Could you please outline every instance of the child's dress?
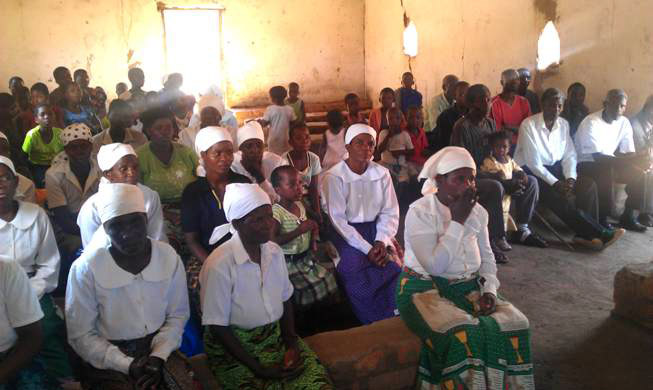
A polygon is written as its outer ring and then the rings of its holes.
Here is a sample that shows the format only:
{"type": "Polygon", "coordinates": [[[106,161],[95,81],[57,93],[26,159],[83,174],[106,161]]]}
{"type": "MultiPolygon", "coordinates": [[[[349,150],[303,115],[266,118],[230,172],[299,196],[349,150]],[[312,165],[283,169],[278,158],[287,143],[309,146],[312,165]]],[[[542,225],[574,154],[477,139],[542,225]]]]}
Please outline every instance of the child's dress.
{"type": "Polygon", "coordinates": [[[293,109],[289,106],[269,105],[264,114],[264,120],[269,122],[269,129],[267,139],[268,150],[280,156],[290,149],[288,142],[289,138],[289,129],[290,123],[296,119],[293,109]]]}
{"type": "MultiPolygon", "coordinates": [[[[502,163],[496,160],[493,156],[490,156],[485,158],[480,170],[483,172],[498,174],[505,180],[511,180],[514,172],[522,171],[518,164],[509,156],[507,156],[508,161],[506,163],[502,163]]],[[[506,231],[517,231],[516,226],[510,214],[511,196],[510,194],[505,194],[502,202],[504,218],[504,223],[506,231]]]]}
{"type": "MultiPolygon", "coordinates": [[[[316,254],[311,249],[311,232],[307,232],[281,246],[285,256],[290,280],[294,288],[293,301],[296,306],[306,308],[318,302],[335,296],[338,290],[333,268],[329,269],[318,263],[316,254]]],[[[288,233],[295,230],[301,223],[307,219],[305,208],[301,202],[295,202],[301,211],[299,217],[278,204],[272,205],[273,215],[281,226],[281,233],[288,233]]]]}
{"type": "Polygon", "coordinates": [[[338,134],[334,134],[330,129],[325,130],[326,144],[326,151],[322,163],[323,172],[325,171],[346,158],[347,152],[345,145],[345,130],[343,127],[338,134]]]}
{"type": "Polygon", "coordinates": [[[390,137],[386,145],[386,149],[381,154],[381,158],[380,163],[389,170],[395,184],[410,181],[410,173],[406,156],[402,155],[394,158],[393,151],[400,151],[414,149],[411,138],[407,131],[400,131],[398,134],[390,136],[388,130],[383,130],[379,133],[378,144],[380,144],[384,141],[386,137],[390,137]]]}

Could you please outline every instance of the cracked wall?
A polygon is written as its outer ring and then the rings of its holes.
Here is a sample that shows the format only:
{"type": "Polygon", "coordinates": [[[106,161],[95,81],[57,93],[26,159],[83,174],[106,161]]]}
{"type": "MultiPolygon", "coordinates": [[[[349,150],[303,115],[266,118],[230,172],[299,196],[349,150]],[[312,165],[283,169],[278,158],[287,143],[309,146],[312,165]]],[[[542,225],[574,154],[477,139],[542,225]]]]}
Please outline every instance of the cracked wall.
{"type": "MultiPolygon", "coordinates": [[[[584,83],[588,89],[587,102],[591,110],[599,110],[607,89],[621,87],[630,94],[628,113],[638,111],[646,97],[653,92],[653,25],[648,21],[653,13],[653,2],[644,0],[604,1],[576,0],[537,0],[529,1],[499,0],[487,1],[403,0],[407,14],[416,24],[419,35],[420,54],[411,61],[418,87],[426,102],[441,92],[441,81],[444,74],[453,73],[470,82],[486,84],[494,94],[500,91],[500,71],[510,67],[535,67],[537,39],[547,20],[554,18],[562,41],[561,52],[563,63],[558,74],[545,80],[544,87],[558,87],[566,91],[567,86],[576,80],[584,83]]],[[[365,66],[367,94],[376,105],[379,91],[386,86],[399,87],[401,73],[408,70],[408,62],[401,52],[402,22],[402,8],[399,0],[367,0],[365,14],[365,66]]]]}

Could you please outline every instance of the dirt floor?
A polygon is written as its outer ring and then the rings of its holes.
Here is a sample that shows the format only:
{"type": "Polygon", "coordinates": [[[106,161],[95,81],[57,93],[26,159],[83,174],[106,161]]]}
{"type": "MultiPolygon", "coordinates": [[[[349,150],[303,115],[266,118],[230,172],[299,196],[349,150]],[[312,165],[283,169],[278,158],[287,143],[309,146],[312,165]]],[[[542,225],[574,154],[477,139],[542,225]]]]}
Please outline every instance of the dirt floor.
{"type": "MultiPolygon", "coordinates": [[[[500,266],[498,275],[502,284],[500,292],[527,315],[531,323],[533,360],[535,365],[536,386],[538,390],[554,390],[653,389],[653,333],[626,321],[611,316],[614,275],[626,264],[649,262],[653,260],[653,228],[646,233],[628,233],[618,242],[601,252],[571,251],[557,243],[554,237],[541,224],[537,224],[537,231],[551,241],[553,247],[546,250],[516,246],[509,254],[511,263],[500,266]]],[[[570,241],[572,234],[566,233],[565,238],[570,241]]]]}

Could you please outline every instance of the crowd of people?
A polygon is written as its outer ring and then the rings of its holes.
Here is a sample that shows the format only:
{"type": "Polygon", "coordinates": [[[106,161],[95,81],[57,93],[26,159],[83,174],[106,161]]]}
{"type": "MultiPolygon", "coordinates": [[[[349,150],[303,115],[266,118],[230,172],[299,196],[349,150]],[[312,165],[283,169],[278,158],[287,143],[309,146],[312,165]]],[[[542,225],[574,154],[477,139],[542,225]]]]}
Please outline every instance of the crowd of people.
{"type": "Polygon", "coordinates": [[[497,264],[506,263],[513,244],[547,248],[548,242],[529,227],[538,204],[544,205],[575,233],[574,243],[590,250],[603,250],[629,231],[642,232],[653,225],[653,194],[648,181],[652,158],[653,96],[633,119],[623,116],[629,98],[622,89],[608,90],[602,109],[591,114],[584,103],[586,87],[575,82],[566,93],[552,87],[539,94],[528,88],[532,76],[526,68],[501,72],[501,92],[492,98],[488,87],[445,76],[441,94],[425,103],[410,72],[403,73],[400,88],[382,88],[377,106],[367,116],[356,93],[344,96],[345,110],[331,109],[319,148],[313,145],[299,85],[273,86],[265,115],[238,123],[218,87],[210,86],[197,97],[182,93],[183,75],[168,74],[160,91],[143,91],[145,76],[139,67],[128,70],[130,85],[116,84],[116,98],[107,106],[107,95],[101,87],[90,87],[89,72],[58,67],[52,72],[58,87],[52,91],[40,81],[28,88],[19,76],[9,79],[10,93],[0,93],[0,238],[5,244],[0,247],[0,389],[46,389],[79,382],[86,389],[113,389],[280,388],[332,389],[327,369],[297,334],[296,320],[346,304],[361,325],[399,315],[423,343],[417,380],[423,388],[456,388],[474,383],[492,383],[496,388],[534,389],[528,318],[498,294],[497,264]],[[613,220],[617,183],[624,183],[627,197],[623,214],[613,220]],[[397,240],[402,205],[416,198],[407,208],[402,243],[397,240]],[[64,315],[58,311],[55,297],[65,297],[64,315]]]}

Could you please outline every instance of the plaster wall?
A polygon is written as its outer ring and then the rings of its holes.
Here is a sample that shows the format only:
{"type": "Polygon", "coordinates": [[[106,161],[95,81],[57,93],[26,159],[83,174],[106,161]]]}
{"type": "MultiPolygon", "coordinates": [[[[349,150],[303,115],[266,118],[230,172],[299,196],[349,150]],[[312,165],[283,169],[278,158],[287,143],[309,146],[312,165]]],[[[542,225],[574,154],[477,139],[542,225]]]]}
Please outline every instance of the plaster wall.
{"type": "MultiPolygon", "coordinates": [[[[653,92],[653,25],[648,22],[653,12],[653,2],[642,0],[625,0],[621,1],[593,0],[489,0],[471,1],[429,0],[403,0],[406,13],[416,25],[419,36],[419,54],[409,62],[419,89],[427,102],[441,92],[441,79],[447,74],[452,73],[471,83],[484,83],[495,94],[500,91],[500,72],[506,68],[535,67],[538,37],[547,20],[554,20],[561,39],[561,54],[563,62],[557,73],[544,79],[543,86],[565,89],[574,81],[580,81],[587,86],[587,103],[591,110],[599,110],[607,89],[623,87],[630,96],[628,113],[638,111],[646,97],[653,92]]],[[[399,87],[402,73],[410,69],[408,59],[402,53],[403,9],[399,0],[367,0],[365,10],[365,69],[367,94],[378,105],[378,93],[384,86],[399,87]]]]}
{"type": "MultiPolygon", "coordinates": [[[[214,5],[223,6],[223,63],[227,102],[231,106],[248,106],[266,104],[270,86],[296,81],[302,85],[302,96],[307,103],[340,100],[348,92],[364,93],[364,2],[360,0],[287,0],[282,2],[267,0],[226,0],[218,2],[203,0],[166,1],[167,6],[214,5]]],[[[6,90],[8,77],[19,74],[30,87],[35,81],[45,81],[53,89],[52,69],[62,64],[73,70],[82,67],[89,71],[92,85],[101,85],[113,98],[116,82],[127,81],[126,73],[130,64],[139,64],[146,72],[146,89],[159,90],[165,73],[162,17],[154,0],[4,0],[3,5],[3,21],[0,25],[0,90],[6,90]]],[[[204,37],[198,36],[196,42],[188,42],[201,50],[204,37]]]]}

